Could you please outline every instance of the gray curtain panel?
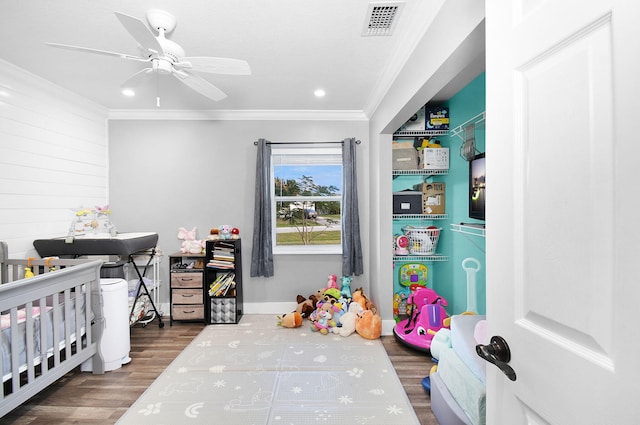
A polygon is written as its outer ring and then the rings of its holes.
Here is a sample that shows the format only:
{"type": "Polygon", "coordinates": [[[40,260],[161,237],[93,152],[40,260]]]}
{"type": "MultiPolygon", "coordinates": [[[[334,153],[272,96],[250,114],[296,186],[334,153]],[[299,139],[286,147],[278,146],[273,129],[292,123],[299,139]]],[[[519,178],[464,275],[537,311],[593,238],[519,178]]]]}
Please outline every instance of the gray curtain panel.
{"type": "Polygon", "coordinates": [[[342,272],[343,276],[359,275],[363,274],[363,259],[360,234],[358,201],[357,184],[356,157],[356,140],[352,138],[343,139],[343,179],[342,226],[342,272]]]}
{"type": "Polygon", "coordinates": [[[272,244],[271,201],[270,174],[271,147],[270,142],[264,139],[259,139],[257,143],[256,177],[255,192],[254,215],[253,242],[250,275],[252,277],[270,277],[274,275],[272,244]]]}

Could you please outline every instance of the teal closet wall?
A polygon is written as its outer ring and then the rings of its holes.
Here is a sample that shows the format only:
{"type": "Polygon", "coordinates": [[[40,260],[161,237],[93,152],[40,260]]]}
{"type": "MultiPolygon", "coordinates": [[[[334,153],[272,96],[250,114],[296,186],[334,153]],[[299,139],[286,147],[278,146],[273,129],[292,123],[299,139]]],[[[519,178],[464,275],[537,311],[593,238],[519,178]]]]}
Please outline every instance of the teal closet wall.
{"type": "MultiPolygon", "coordinates": [[[[449,301],[448,313],[457,314],[464,312],[467,306],[467,274],[462,268],[462,262],[465,258],[472,257],[478,259],[482,267],[476,275],[476,292],[478,313],[485,314],[486,261],[485,250],[485,239],[479,236],[465,235],[451,231],[451,223],[482,222],[468,218],[468,162],[458,154],[464,140],[457,136],[449,136],[442,139],[444,145],[450,147],[450,170],[446,180],[447,184],[447,211],[449,218],[445,224],[447,229],[443,233],[441,249],[443,253],[449,256],[449,261],[443,264],[434,283],[434,289],[449,301]]],[[[482,73],[448,101],[451,121],[450,128],[454,129],[485,110],[485,74],[482,73]]],[[[477,149],[481,152],[485,152],[485,125],[476,126],[475,136],[477,149]]]]}
{"type": "MultiPolygon", "coordinates": [[[[451,230],[451,223],[468,223],[479,222],[468,217],[468,162],[458,154],[463,141],[459,136],[437,136],[443,147],[450,147],[450,166],[449,175],[434,177],[433,181],[446,181],[446,211],[449,219],[424,223],[409,223],[415,225],[435,225],[442,228],[437,253],[449,256],[449,261],[426,263],[429,269],[428,287],[431,287],[448,301],[447,311],[451,315],[466,312],[467,302],[467,274],[462,268],[462,261],[470,256],[480,261],[481,269],[476,275],[476,299],[479,314],[486,314],[485,290],[486,274],[485,239],[479,236],[456,233],[451,230]]],[[[454,129],[485,110],[485,74],[482,73],[446,102],[441,103],[449,108],[450,118],[450,128],[454,129]]],[[[393,180],[392,191],[399,191],[410,188],[422,180],[413,176],[398,176],[393,180]]],[[[483,124],[477,126],[475,133],[477,150],[485,152],[485,128],[483,124]]],[[[394,267],[394,292],[401,288],[398,282],[398,272],[402,263],[397,262],[394,267]]],[[[393,234],[399,234],[404,223],[394,222],[393,234]]]]}

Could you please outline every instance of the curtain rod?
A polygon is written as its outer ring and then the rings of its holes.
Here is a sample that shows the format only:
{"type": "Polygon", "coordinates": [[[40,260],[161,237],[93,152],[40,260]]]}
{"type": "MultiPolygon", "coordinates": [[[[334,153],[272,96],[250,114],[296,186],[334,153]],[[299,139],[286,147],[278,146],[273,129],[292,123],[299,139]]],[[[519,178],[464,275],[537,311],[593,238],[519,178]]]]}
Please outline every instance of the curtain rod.
{"type": "MultiPolygon", "coordinates": [[[[297,144],[343,144],[343,141],[331,141],[327,142],[268,142],[265,144],[272,145],[276,145],[297,144]]],[[[254,141],[253,145],[257,146],[258,145],[258,141],[254,141]]],[[[361,142],[360,140],[356,140],[355,144],[360,144],[361,142]]]]}

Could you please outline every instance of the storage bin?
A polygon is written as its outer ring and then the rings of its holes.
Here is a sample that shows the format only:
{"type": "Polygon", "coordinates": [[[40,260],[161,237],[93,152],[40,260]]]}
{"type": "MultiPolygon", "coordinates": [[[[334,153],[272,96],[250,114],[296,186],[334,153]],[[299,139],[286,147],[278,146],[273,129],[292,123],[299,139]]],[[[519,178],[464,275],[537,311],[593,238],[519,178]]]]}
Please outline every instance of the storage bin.
{"type": "Polygon", "coordinates": [[[211,324],[222,323],[236,323],[236,300],[232,298],[212,298],[211,301],[211,324]]]}
{"type": "Polygon", "coordinates": [[[404,142],[402,143],[393,143],[392,148],[392,170],[416,170],[418,167],[418,152],[411,142],[404,142]]]}
{"type": "Polygon", "coordinates": [[[204,318],[204,306],[201,304],[174,304],[172,307],[172,320],[198,321],[202,321],[204,318]]]}
{"type": "Polygon", "coordinates": [[[393,193],[393,214],[423,214],[423,193],[419,191],[402,191],[393,193]]]}

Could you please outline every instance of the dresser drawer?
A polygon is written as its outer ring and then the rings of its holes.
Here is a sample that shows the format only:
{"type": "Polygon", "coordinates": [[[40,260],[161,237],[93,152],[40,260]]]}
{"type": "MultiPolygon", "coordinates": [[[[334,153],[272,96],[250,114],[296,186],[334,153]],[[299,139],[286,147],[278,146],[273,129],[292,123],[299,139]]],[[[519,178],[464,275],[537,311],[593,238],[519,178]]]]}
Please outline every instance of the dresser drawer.
{"type": "Polygon", "coordinates": [[[171,275],[171,288],[202,288],[203,282],[203,274],[198,272],[193,273],[191,272],[172,272],[171,275]]]}
{"type": "Polygon", "coordinates": [[[172,305],[172,320],[204,320],[204,305],[191,305],[188,304],[184,305],[172,305]]]}
{"type": "Polygon", "coordinates": [[[203,296],[202,287],[197,289],[172,289],[172,304],[203,304],[203,296]]]}

